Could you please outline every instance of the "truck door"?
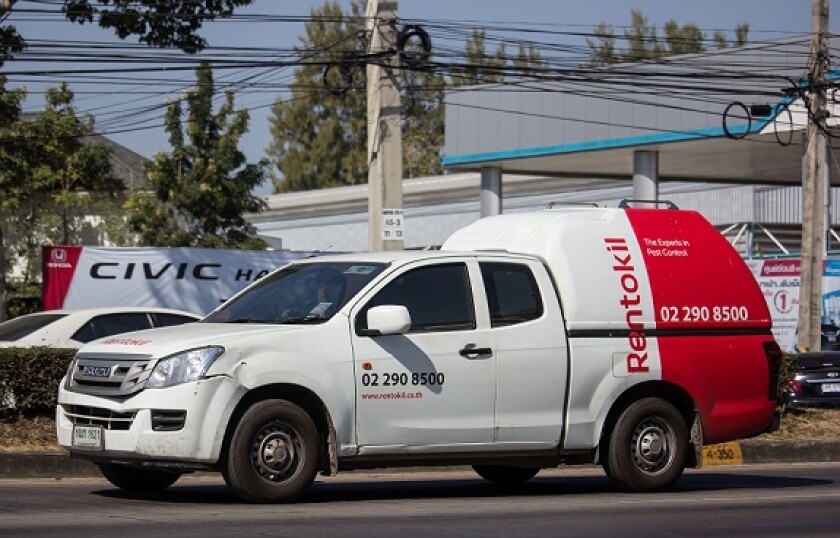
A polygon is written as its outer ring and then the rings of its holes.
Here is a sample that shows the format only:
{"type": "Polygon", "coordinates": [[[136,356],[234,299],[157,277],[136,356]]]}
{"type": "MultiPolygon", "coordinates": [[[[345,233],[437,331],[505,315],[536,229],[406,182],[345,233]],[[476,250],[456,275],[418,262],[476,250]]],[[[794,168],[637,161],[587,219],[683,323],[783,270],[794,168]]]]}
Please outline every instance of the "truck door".
{"type": "Polygon", "coordinates": [[[568,352],[563,320],[557,295],[546,270],[539,262],[525,259],[514,262],[507,258],[481,259],[480,267],[487,299],[497,372],[496,442],[506,444],[508,449],[554,447],[560,440],[563,426],[568,367],[568,352]]]}
{"type": "Polygon", "coordinates": [[[472,260],[454,261],[447,259],[411,265],[387,281],[352,313],[356,393],[356,429],[361,454],[407,451],[414,453],[453,451],[460,445],[476,451],[492,443],[494,437],[495,373],[495,356],[486,322],[477,322],[476,307],[484,308],[485,300],[477,264],[472,260]],[[367,309],[379,305],[404,305],[411,315],[412,325],[407,334],[380,336],[363,336],[367,309]]]}

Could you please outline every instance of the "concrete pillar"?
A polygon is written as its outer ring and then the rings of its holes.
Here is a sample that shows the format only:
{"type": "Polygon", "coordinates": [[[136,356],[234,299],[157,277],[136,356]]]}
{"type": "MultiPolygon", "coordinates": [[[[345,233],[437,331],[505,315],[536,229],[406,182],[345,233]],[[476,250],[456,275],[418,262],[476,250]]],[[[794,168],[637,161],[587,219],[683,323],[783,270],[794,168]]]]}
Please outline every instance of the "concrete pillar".
{"type": "Polygon", "coordinates": [[[633,198],[639,200],[658,200],[658,151],[634,151],[633,176],[633,198]]]}
{"type": "Polygon", "coordinates": [[[480,195],[481,209],[481,217],[498,215],[502,213],[502,178],[501,169],[497,167],[485,167],[481,169],[481,191],[480,195]]]}

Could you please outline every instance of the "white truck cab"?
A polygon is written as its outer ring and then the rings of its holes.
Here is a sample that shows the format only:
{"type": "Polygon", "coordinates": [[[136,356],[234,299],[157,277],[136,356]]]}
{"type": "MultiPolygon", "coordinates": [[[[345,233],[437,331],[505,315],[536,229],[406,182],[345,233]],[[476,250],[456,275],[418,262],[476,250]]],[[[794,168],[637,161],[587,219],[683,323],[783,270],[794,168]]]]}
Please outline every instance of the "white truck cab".
{"type": "Polygon", "coordinates": [[[686,466],[700,464],[702,444],[758,434],[773,426],[779,351],[771,335],[769,313],[755,280],[740,257],[708,222],[695,212],[657,209],[576,208],[486,218],[456,233],[440,251],[366,253],[316,257],[284,266],[236,295],[197,324],[131,333],[90,343],[79,351],[60,387],[57,410],[58,440],[73,456],[93,460],[112,483],[128,491],[146,492],[169,487],[183,472],[218,469],[238,497],[251,502],[286,502],[300,497],[319,472],[328,475],[346,469],[408,465],[470,464],[486,480],[510,484],[531,478],[542,468],[567,463],[602,463],[609,477],[628,490],[661,490],[677,480],[686,466]]]}

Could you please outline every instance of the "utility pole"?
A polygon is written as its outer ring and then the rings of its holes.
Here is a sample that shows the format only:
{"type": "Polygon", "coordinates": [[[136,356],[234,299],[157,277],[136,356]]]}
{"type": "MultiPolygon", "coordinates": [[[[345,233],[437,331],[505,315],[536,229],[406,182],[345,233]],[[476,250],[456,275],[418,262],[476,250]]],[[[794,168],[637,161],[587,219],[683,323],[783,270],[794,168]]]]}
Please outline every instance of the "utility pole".
{"type": "Polygon", "coordinates": [[[397,77],[400,59],[397,53],[397,0],[368,0],[366,7],[367,27],[369,31],[369,62],[367,66],[367,124],[368,130],[369,244],[372,251],[391,250],[400,250],[404,249],[403,222],[401,107],[397,77]]]}
{"type": "Polygon", "coordinates": [[[809,96],[808,104],[809,118],[806,134],[806,151],[803,164],[802,256],[801,265],[799,319],[797,346],[799,350],[820,351],[821,343],[822,276],[825,257],[826,221],[827,214],[825,208],[829,177],[827,158],[827,138],[825,130],[827,111],[826,87],[829,62],[828,31],[828,0],[812,0],[812,27],[811,34],[809,96]]]}

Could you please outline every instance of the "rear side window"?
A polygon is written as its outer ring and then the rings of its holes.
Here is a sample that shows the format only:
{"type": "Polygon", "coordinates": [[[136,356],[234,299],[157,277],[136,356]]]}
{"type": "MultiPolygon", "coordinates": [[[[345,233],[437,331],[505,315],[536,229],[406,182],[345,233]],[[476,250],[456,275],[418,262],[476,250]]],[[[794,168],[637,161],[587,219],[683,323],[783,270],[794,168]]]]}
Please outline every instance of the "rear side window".
{"type": "Polygon", "coordinates": [[[186,323],[196,322],[197,320],[192,317],[168,313],[155,313],[153,315],[155,319],[155,326],[162,327],[178,325],[186,323]]]}
{"type": "Polygon", "coordinates": [[[149,317],[144,311],[137,313],[129,313],[109,314],[97,316],[93,318],[83,325],[71,338],[82,343],[86,343],[96,339],[131,331],[143,329],[147,329],[152,327],[149,317]]]}
{"type": "Polygon", "coordinates": [[[481,271],[489,307],[492,327],[501,327],[537,319],[543,314],[543,307],[539,290],[531,270],[526,265],[507,263],[484,262],[480,264],[481,271]]]}
{"type": "Polygon", "coordinates": [[[370,307],[383,305],[402,305],[408,309],[412,323],[410,332],[426,332],[475,329],[475,318],[472,297],[466,264],[455,263],[422,267],[407,272],[397,277],[385,287],[366,305],[357,318],[357,329],[362,330],[367,328],[367,312],[370,307]]]}
{"type": "Polygon", "coordinates": [[[57,313],[53,314],[46,313],[37,315],[19,317],[0,324],[0,341],[16,341],[40,329],[53,322],[66,316],[66,314],[57,313]]]}

